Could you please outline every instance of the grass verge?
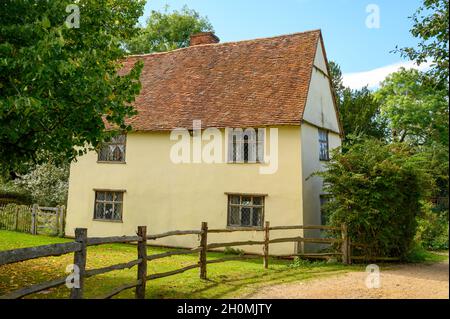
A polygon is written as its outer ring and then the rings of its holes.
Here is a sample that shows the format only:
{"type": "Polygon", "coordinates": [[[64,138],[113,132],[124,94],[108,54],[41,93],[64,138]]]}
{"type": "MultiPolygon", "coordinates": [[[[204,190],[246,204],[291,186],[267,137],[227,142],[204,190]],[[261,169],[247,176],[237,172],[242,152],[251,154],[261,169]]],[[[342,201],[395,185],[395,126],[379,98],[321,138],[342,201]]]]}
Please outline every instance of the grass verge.
{"type": "MultiPolygon", "coordinates": [[[[262,265],[262,259],[253,259],[238,261],[232,261],[208,265],[208,280],[199,280],[198,269],[190,270],[184,273],[147,282],[146,298],[238,298],[242,296],[247,296],[267,285],[271,285],[311,279],[356,270],[362,270],[364,266],[346,266],[336,263],[332,264],[324,263],[307,263],[292,268],[292,261],[270,258],[269,269],[265,270],[262,265]]],[[[66,276],[65,270],[67,265],[73,263],[73,254],[60,256],[41,258],[9,265],[0,266],[0,295],[30,285],[66,276]]],[[[137,256],[137,249],[135,245],[121,244],[110,244],[106,245],[88,247],[87,270],[135,260],[137,256]]],[[[86,279],[85,298],[93,298],[108,293],[114,288],[133,281],[136,277],[136,267],[129,269],[116,271],[86,279]]],[[[7,231],[0,231],[0,250],[5,250],[71,241],[72,240],[45,236],[35,236],[22,233],[7,231]]],[[[149,262],[148,267],[149,274],[173,270],[186,266],[197,263],[198,259],[197,254],[181,256],[174,256],[149,262]]],[[[67,298],[70,290],[62,286],[32,295],[26,298],[67,298]]],[[[119,294],[116,298],[134,298],[134,290],[130,289],[119,294]]],[[[149,247],[148,255],[167,251],[170,249],[149,247]]],[[[209,252],[208,259],[223,258],[225,254],[213,252],[209,252]]]]}

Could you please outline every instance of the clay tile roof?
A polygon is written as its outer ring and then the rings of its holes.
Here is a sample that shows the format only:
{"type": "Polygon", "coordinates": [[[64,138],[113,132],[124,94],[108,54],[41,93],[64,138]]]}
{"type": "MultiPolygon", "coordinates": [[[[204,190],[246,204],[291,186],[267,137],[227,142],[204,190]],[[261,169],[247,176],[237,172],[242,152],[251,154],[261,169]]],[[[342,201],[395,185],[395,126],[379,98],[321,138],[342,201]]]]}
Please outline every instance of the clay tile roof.
{"type": "Polygon", "coordinates": [[[129,56],[124,63],[123,72],[127,72],[137,60],[144,60],[144,66],[141,76],[142,89],[134,104],[139,113],[128,121],[136,131],[168,130],[179,127],[192,128],[192,120],[202,120],[202,127],[253,127],[275,125],[300,125],[305,107],[317,44],[321,36],[319,30],[295,34],[237,42],[199,45],[163,53],[129,56]]]}

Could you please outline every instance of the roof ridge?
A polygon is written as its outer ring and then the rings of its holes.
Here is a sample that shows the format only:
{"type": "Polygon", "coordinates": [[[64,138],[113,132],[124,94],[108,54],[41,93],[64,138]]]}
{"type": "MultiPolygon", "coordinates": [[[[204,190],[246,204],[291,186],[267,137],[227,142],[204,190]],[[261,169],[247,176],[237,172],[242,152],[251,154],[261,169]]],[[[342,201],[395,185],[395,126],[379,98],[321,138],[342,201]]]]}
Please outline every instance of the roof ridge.
{"type": "Polygon", "coordinates": [[[212,46],[220,46],[231,45],[241,43],[245,43],[258,41],[265,40],[280,38],[285,37],[291,37],[303,34],[309,33],[313,33],[317,32],[321,33],[321,29],[314,29],[300,32],[267,37],[263,37],[251,39],[235,41],[225,42],[220,43],[204,44],[186,47],[180,48],[174,50],[161,52],[156,52],[141,54],[134,54],[125,56],[125,58],[141,57],[152,56],[162,55],[174,53],[181,51],[199,47],[212,46]]]}

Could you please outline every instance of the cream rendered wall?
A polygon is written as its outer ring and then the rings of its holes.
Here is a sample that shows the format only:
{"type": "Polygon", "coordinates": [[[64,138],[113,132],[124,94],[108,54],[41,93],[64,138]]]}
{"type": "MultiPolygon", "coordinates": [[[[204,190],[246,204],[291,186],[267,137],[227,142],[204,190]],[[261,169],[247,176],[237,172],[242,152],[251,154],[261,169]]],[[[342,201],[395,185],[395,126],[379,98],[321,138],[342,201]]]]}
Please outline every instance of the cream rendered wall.
{"type": "Polygon", "coordinates": [[[306,104],[303,117],[304,121],[308,122],[316,126],[328,129],[337,133],[339,133],[339,126],[334,107],[333,99],[328,78],[325,74],[328,74],[325,62],[325,58],[323,52],[322,47],[319,42],[317,49],[312,76],[306,104]]]}
{"type": "MultiPolygon", "coordinates": [[[[268,194],[265,203],[265,220],[270,221],[272,225],[288,225],[301,224],[303,219],[302,214],[301,163],[300,126],[291,127],[279,127],[279,167],[277,173],[270,175],[260,175],[258,164],[173,164],[169,157],[171,147],[177,142],[169,140],[169,132],[130,133],[127,137],[126,164],[105,164],[97,163],[97,154],[92,152],[80,158],[71,166],[67,214],[66,235],[73,236],[75,227],[88,227],[88,236],[134,235],[138,225],[147,225],[148,233],[152,234],[175,230],[199,229],[202,221],[208,222],[209,228],[227,228],[227,197],[224,192],[230,192],[254,194],[259,193],[268,194]],[[109,189],[126,190],[124,197],[123,222],[106,222],[93,220],[94,203],[94,189],[109,189]]],[[[262,232],[241,232],[229,234],[210,234],[208,242],[219,242],[241,240],[260,240],[262,232]]],[[[195,247],[198,243],[198,236],[175,236],[156,241],[155,244],[179,247],[195,247]]],[[[271,245],[271,254],[292,253],[296,248],[294,243],[271,245]]],[[[262,248],[258,246],[240,247],[250,252],[261,253],[262,248]]],[[[281,237],[296,235],[293,231],[284,232],[277,235],[281,237]]],[[[270,141],[267,135],[266,144],[270,141]]],[[[226,143],[222,143],[224,151],[226,143]]]]}
{"type": "MultiPolygon", "coordinates": [[[[319,127],[329,131],[329,145],[330,151],[334,148],[341,146],[341,139],[339,133],[339,127],[328,77],[326,76],[327,72],[326,62],[322,47],[319,42],[317,49],[315,64],[316,68],[313,69],[309,93],[304,115],[304,122],[301,127],[301,159],[302,175],[303,215],[302,224],[307,225],[320,225],[321,221],[320,204],[320,195],[323,194],[323,182],[321,178],[317,176],[311,176],[311,174],[324,169],[324,162],[319,161],[319,127]]],[[[306,245],[303,247],[299,247],[299,250],[309,251],[318,249],[319,245],[306,245]]],[[[305,236],[316,237],[320,235],[319,231],[305,231],[305,236]]]]}

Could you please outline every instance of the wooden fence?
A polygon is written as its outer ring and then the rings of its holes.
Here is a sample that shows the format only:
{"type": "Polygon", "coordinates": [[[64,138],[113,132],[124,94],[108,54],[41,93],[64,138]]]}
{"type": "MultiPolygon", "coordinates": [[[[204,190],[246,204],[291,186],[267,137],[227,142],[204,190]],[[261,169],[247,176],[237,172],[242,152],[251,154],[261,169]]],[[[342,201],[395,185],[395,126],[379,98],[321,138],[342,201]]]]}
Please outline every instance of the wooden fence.
{"type": "Polygon", "coordinates": [[[31,206],[12,204],[9,204],[0,206],[0,229],[24,232],[36,235],[36,234],[55,235],[64,236],[65,210],[65,206],[49,207],[43,207],[36,204],[31,206]]]}
{"type": "MultiPolygon", "coordinates": [[[[344,264],[349,264],[351,260],[350,251],[350,244],[345,224],[341,228],[326,226],[281,226],[271,227],[269,222],[265,222],[265,227],[260,229],[208,229],[207,223],[203,222],[199,230],[172,231],[154,235],[147,235],[146,226],[139,226],[137,230],[137,236],[128,236],[97,238],[88,238],[87,229],[79,228],[75,229],[75,241],[73,242],[18,249],[7,251],[0,251],[0,265],[9,264],[42,257],[57,256],[69,253],[74,253],[74,263],[79,277],[79,286],[71,288],[70,298],[77,299],[83,298],[84,279],[93,276],[117,270],[126,269],[137,266],[136,280],[116,288],[108,294],[98,297],[105,299],[112,297],[127,289],[135,288],[135,297],[141,299],[145,297],[146,283],[149,281],[178,274],[199,267],[199,276],[202,280],[207,278],[207,265],[234,260],[257,258],[263,258],[263,266],[268,269],[270,250],[270,244],[297,242],[329,244],[340,244],[340,250],[332,253],[314,254],[296,254],[288,256],[299,256],[319,258],[328,258],[332,256],[339,256],[344,264]],[[137,242],[137,260],[96,269],[86,269],[87,251],[87,246],[115,243],[130,243],[137,242]],[[199,246],[191,249],[183,249],[151,255],[147,255],[147,245],[149,241],[171,236],[178,236],[181,235],[199,235],[199,246]],[[148,274],[148,262],[171,256],[193,254],[194,252],[200,255],[197,263],[178,269],[161,273],[148,274]],[[214,243],[208,243],[208,233],[229,233],[238,231],[258,231],[264,233],[264,239],[260,241],[245,241],[214,243]],[[207,250],[228,247],[244,246],[262,245],[263,255],[253,255],[233,256],[210,260],[207,259],[207,250]],[[271,239],[269,231],[278,230],[309,230],[311,229],[341,232],[341,238],[318,238],[288,237],[271,239]]],[[[1,296],[2,299],[15,299],[65,284],[68,277],[64,277],[50,281],[23,288],[1,296]]]]}

